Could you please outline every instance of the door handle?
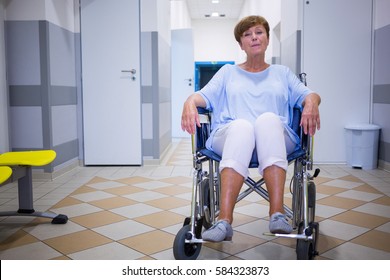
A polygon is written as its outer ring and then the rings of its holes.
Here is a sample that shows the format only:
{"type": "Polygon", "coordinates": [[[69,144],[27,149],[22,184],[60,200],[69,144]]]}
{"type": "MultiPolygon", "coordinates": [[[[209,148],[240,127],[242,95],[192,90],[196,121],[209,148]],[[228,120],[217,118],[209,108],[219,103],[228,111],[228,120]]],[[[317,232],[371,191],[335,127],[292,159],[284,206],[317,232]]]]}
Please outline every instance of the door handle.
{"type": "Polygon", "coordinates": [[[187,81],[188,81],[188,85],[191,86],[192,86],[192,78],[188,78],[190,79],[183,79],[187,81]]]}
{"type": "Polygon", "coordinates": [[[121,70],[122,73],[130,73],[134,75],[135,73],[136,75],[136,70],[134,69],[130,69],[132,70],[121,70]]]}

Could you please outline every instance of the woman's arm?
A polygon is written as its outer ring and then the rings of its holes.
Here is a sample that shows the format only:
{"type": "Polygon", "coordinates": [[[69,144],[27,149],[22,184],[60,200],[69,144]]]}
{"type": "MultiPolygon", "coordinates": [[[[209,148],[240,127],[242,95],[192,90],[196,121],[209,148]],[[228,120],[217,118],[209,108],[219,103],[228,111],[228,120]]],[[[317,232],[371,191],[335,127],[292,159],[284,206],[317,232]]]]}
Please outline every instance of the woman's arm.
{"type": "Polygon", "coordinates": [[[316,93],[309,93],[311,94],[307,95],[302,104],[303,106],[303,110],[301,118],[301,123],[299,124],[303,127],[305,135],[306,134],[308,134],[312,136],[316,133],[316,129],[320,130],[320,122],[319,105],[321,101],[321,97],[316,93]]]}
{"type": "Polygon", "coordinates": [[[206,103],[204,99],[200,94],[194,93],[188,97],[183,106],[181,125],[183,131],[187,131],[188,133],[193,134],[195,133],[195,124],[199,127],[200,127],[200,123],[199,116],[197,109],[197,107],[201,107],[205,108],[206,107],[206,103]]]}

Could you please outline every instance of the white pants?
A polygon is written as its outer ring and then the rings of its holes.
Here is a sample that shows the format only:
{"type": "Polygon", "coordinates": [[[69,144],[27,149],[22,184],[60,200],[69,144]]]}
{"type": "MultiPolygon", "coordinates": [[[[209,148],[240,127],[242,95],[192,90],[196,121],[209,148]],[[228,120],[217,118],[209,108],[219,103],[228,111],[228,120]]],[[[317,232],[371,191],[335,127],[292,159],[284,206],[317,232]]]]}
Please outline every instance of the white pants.
{"type": "Polygon", "coordinates": [[[296,145],[285,130],[284,126],[279,117],[273,113],[264,113],[257,118],[253,126],[249,121],[242,119],[238,119],[233,121],[221,128],[217,130],[211,143],[211,147],[215,153],[221,155],[222,159],[220,163],[220,172],[225,168],[232,168],[246,179],[249,174],[248,167],[256,147],[256,152],[259,165],[259,173],[263,176],[263,170],[270,166],[275,165],[287,170],[288,165],[287,158],[287,154],[293,152],[296,145]]]}

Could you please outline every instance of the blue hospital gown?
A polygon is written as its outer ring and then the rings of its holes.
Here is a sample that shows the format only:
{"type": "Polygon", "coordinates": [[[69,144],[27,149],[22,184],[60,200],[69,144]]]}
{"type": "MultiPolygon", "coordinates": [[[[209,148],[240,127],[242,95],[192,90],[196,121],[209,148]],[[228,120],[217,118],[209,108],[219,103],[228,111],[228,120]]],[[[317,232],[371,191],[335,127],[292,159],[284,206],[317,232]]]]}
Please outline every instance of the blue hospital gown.
{"type": "Polygon", "coordinates": [[[255,73],[249,72],[244,70],[237,65],[225,64],[202,89],[197,92],[203,97],[206,103],[206,109],[211,110],[213,115],[211,126],[212,132],[206,144],[207,148],[211,149],[210,145],[214,133],[222,126],[236,119],[245,119],[254,124],[257,117],[266,112],[272,112],[280,116],[282,122],[287,130],[290,137],[296,144],[299,143],[299,138],[290,127],[292,121],[293,107],[302,108],[302,103],[307,95],[312,92],[309,88],[304,85],[298,78],[288,67],[281,65],[270,65],[266,70],[255,73]]]}

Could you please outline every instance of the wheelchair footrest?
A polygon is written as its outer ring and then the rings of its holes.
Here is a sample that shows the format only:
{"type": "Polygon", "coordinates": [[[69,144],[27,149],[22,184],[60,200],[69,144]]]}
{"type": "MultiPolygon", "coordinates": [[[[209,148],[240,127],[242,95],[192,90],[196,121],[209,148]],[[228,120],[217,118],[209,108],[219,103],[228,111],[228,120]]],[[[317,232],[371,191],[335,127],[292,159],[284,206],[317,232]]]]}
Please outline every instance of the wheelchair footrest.
{"type": "Polygon", "coordinates": [[[309,240],[313,239],[313,236],[307,236],[304,234],[292,234],[294,233],[286,234],[274,233],[268,232],[264,232],[263,235],[268,236],[276,237],[280,237],[296,239],[302,239],[309,240]]]}

